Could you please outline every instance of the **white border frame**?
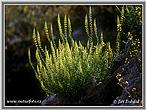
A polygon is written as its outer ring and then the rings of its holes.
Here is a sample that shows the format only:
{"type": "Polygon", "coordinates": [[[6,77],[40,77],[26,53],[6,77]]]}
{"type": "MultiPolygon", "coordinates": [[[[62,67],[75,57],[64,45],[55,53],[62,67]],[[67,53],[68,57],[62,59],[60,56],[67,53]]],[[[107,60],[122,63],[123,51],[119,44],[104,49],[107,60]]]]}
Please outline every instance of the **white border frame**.
{"type": "Polygon", "coordinates": [[[2,68],[2,87],[2,108],[9,108],[16,109],[25,108],[29,109],[28,108],[32,109],[41,108],[45,109],[52,108],[58,108],[62,109],[73,108],[82,108],[86,109],[93,108],[115,109],[120,108],[124,109],[129,108],[133,109],[133,108],[137,109],[141,109],[145,108],[145,75],[144,76],[145,71],[144,66],[145,68],[145,49],[144,51],[145,43],[145,37],[144,39],[145,33],[145,14],[144,16],[145,8],[145,2],[126,2],[128,3],[120,2],[122,3],[116,2],[96,2],[92,1],[80,2],[76,2],[76,0],[73,2],[68,2],[68,0],[66,0],[62,2],[59,0],[60,1],[51,2],[52,0],[49,2],[30,2],[26,1],[18,2],[12,2],[6,1],[8,2],[2,2],[2,18],[1,22],[2,26],[1,32],[2,32],[2,63],[3,61],[2,68]],[[5,5],[142,5],[142,19],[143,23],[142,28],[142,47],[142,77],[143,79],[142,84],[142,88],[144,87],[144,89],[142,89],[142,93],[143,106],[5,106],[5,21],[5,5]]]}

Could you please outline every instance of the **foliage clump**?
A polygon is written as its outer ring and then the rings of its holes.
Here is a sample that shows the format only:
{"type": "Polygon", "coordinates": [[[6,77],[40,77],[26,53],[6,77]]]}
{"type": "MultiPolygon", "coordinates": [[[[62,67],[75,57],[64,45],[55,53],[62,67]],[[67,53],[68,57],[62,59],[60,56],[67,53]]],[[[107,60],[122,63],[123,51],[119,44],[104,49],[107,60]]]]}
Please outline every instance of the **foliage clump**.
{"type": "Polygon", "coordinates": [[[119,33],[120,31],[121,40],[122,40],[126,41],[128,37],[125,37],[129,35],[127,34],[130,33],[132,34],[134,39],[140,39],[138,40],[142,41],[142,37],[139,36],[142,36],[142,5],[137,5],[133,6],[125,5],[127,6],[117,7],[117,8],[120,14],[119,21],[116,22],[119,22],[119,28],[120,26],[119,33]]]}
{"type": "Polygon", "coordinates": [[[48,27],[46,21],[45,24],[45,30],[46,36],[48,40],[48,44],[44,46],[42,46],[39,32],[34,29],[33,33],[33,37],[36,48],[36,52],[35,55],[37,63],[36,67],[31,63],[30,48],[28,52],[30,63],[34,70],[37,78],[41,84],[41,86],[46,93],[47,94],[49,94],[54,93],[59,95],[64,98],[68,98],[77,99],[86,93],[85,92],[85,91],[87,87],[88,83],[92,76],[95,76],[96,80],[101,81],[107,76],[113,65],[113,61],[115,56],[117,52],[113,52],[112,48],[111,50],[110,42],[109,42],[105,44],[103,40],[103,35],[102,32],[100,38],[97,34],[96,19],[92,19],[92,16],[91,7],[89,8],[89,12],[90,13],[85,16],[85,30],[87,34],[88,38],[86,45],[83,45],[82,42],[74,40],[72,36],[72,32],[71,23],[70,17],[66,15],[64,17],[64,25],[62,25],[60,20],[60,16],[58,13],[58,21],[57,19],[58,25],[59,35],[55,40],[52,24],[50,27],[50,35],[48,32],[48,27]],[[96,38],[96,41],[93,42],[93,38],[96,38]]]}

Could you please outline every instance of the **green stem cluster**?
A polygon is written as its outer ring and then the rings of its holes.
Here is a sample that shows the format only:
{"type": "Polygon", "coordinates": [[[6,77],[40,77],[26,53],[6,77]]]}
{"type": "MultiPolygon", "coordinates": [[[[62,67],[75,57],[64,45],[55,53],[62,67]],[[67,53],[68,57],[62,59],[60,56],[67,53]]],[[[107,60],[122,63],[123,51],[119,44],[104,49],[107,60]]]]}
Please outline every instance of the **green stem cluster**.
{"type": "Polygon", "coordinates": [[[42,47],[41,44],[39,32],[34,29],[33,36],[34,42],[37,49],[36,50],[36,55],[35,55],[37,63],[36,67],[32,64],[31,59],[31,57],[30,48],[28,52],[30,64],[33,68],[37,78],[41,84],[42,89],[48,94],[54,93],[66,98],[75,97],[80,97],[84,94],[87,87],[88,82],[92,76],[95,76],[97,80],[102,80],[107,76],[113,65],[113,63],[114,55],[109,42],[106,45],[103,40],[103,34],[101,34],[100,39],[98,38],[97,33],[96,21],[94,18],[94,22],[92,26],[92,16],[91,7],[89,10],[89,16],[86,15],[85,20],[85,28],[89,39],[86,46],[82,46],[84,45],[79,41],[75,41],[72,36],[72,31],[70,18],[65,15],[64,20],[64,28],[62,25],[60,21],[60,17],[58,14],[58,27],[59,33],[58,46],[54,41],[54,37],[52,25],[50,26],[51,36],[50,38],[50,34],[49,36],[47,23],[45,21],[45,30],[46,36],[48,39],[50,46],[50,51],[45,45],[45,48],[42,47]],[[93,44],[93,40],[94,34],[97,39],[96,43],[93,44]],[[88,20],[89,17],[89,22],[88,20]]]}

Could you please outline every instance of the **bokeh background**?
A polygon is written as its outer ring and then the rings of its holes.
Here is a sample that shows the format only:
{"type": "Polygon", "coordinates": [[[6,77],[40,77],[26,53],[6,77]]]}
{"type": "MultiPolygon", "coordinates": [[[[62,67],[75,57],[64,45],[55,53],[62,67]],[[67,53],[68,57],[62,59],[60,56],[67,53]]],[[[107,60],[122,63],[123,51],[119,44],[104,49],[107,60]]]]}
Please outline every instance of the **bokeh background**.
{"type": "MultiPolygon", "coordinates": [[[[31,50],[35,49],[33,44],[32,37],[32,32],[34,27],[37,27],[41,34],[41,40],[43,40],[44,30],[44,22],[47,21],[48,25],[48,26],[52,23],[53,25],[54,33],[57,34],[57,18],[58,12],[60,15],[62,19],[66,13],[67,14],[70,15],[72,24],[73,32],[75,38],[80,40],[84,40],[85,31],[84,28],[84,18],[86,14],[87,13],[88,13],[89,6],[84,5],[78,6],[80,5],[73,5],[75,6],[67,5],[66,6],[60,5],[43,5],[5,5],[5,100],[26,100],[30,99],[35,100],[43,100],[46,96],[43,90],[42,90],[38,81],[35,77],[35,75],[29,63],[28,58],[28,48],[31,48],[31,50]]],[[[97,23],[98,33],[99,35],[102,31],[104,35],[104,40],[106,41],[110,40],[112,45],[114,45],[114,37],[116,37],[116,19],[117,13],[116,6],[96,5],[98,6],[92,6],[93,16],[97,18],[97,23]]],[[[6,105],[15,105],[17,104],[12,104],[6,103],[6,105]]],[[[38,105],[36,104],[28,104],[31,105],[38,105]]],[[[18,104],[21,105],[25,105],[23,104],[18,104]]],[[[33,51],[31,52],[34,53],[33,51]]]]}

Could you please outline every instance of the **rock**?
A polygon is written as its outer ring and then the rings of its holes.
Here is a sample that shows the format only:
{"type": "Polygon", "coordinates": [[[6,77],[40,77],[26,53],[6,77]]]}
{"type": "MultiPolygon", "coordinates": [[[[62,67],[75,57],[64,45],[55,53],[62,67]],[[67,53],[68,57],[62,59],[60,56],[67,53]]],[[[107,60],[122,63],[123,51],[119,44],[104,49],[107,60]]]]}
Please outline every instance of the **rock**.
{"type": "Polygon", "coordinates": [[[57,96],[56,95],[55,93],[54,95],[48,96],[43,100],[41,104],[42,106],[49,105],[55,105],[59,103],[59,100],[57,96]]]}
{"type": "Polygon", "coordinates": [[[127,45],[130,47],[126,47],[124,48],[129,48],[127,52],[128,53],[126,57],[127,57],[128,61],[127,60],[126,64],[123,64],[123,68],[119,68],[119,70],[117,72],[117,77],[115,77],[119,80],[118,84],[123,88],[122,93],[121,95],[120,95],[116,98],[115,99],[111,105],[114,106],[141,106],[142,104],[142,70],[141,55],[142,57],[141,53],[141,49],[137,48],[138,53],[135,54],[131,57],[129,53],[131,53],[128,51],[133,51],[135,48],[131,46],[139,47],[136,45],[130,44],[132,45],[127,45]],[[125,65],[127,66],[124,66],[125,65]]]}
{"type": "Polygon", "coordinates": [[[125,57],[125,53],[126,52],[122,53],[115,58],[115,61],[119,62],[123,60],[125,57]]]}

